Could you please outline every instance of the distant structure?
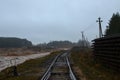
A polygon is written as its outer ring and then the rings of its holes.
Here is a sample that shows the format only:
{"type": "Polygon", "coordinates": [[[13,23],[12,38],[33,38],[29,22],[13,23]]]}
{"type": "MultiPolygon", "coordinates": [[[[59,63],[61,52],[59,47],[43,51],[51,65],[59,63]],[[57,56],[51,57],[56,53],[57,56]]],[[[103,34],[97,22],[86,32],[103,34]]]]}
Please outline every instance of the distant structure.
{"type": "Polygon", "coordinates": [[[86,44],[85,35],[84,37],[84,32],[83,31],[81,32],[82,36],[82,46],[83,48],[87,45],[84,44],[86,44]]]}
{"type": "Polygon", "coordinates": [[[81,31],[82,37],[83,38],[79,40],[77,44],[77,46],[81,47],[82,48],[89,48],[90,46],[90,44],[88,40],[85,36],[83,31],[81,31]]]}
{"type": "Polygon", "coordinates": [[[100,39],[103,35],[102,31],[101,22],[103,22],[100,17],[99,17],[97,21],[95,21],[99,23],[99,37],[100,39]]]}

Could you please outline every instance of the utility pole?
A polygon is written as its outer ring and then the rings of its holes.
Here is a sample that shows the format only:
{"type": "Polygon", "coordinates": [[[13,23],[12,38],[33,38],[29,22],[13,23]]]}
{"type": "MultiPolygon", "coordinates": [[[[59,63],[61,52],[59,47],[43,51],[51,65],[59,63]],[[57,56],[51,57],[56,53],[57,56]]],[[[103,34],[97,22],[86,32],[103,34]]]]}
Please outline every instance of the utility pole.
{"type": "Polygon", "coordinates": [[[87,37],[86,38],[86,47],[89,48],[90,46],[90,44],[87,37]]]}
{"type": "Polygon", "coordinates": [[[84,33],[85,32],[81,31],[82,37],[82,46],[84,49],[85,45],[85,41],[84,43],[85,40],[84,33]]]}
{"type": "Polygon", "coordinates": [[[95,21],[99,23],[99,37],[101,38],[103,36],[102,31],[101,22],[103,22],[100,17],[99,17],[97,21],[95,21]]]}

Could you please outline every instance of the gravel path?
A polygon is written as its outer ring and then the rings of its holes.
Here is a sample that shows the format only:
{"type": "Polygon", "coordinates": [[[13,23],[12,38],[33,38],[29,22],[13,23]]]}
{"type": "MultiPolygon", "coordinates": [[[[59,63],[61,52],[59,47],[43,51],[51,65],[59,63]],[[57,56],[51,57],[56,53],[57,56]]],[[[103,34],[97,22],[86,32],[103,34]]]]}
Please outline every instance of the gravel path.
{"type": "Polygon", "coordinates": [[[0,71],[1,71],[6,68],[11,66],[20,64],[26,61],[27,60],[38,58],[43,57],[51,53],[49,52],[44,53],[34,54],[23,56],[0,56],[0,71]]]}

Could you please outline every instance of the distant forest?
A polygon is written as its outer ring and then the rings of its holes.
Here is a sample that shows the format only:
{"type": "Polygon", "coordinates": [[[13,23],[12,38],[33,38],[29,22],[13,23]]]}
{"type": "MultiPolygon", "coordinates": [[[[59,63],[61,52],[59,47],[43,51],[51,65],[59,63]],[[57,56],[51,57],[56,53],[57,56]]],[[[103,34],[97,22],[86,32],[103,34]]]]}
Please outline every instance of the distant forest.
{"type": "Polygon", "coordinates": [[[79,46],[84,47],[82,46],[87,47],[91,46],[90,45],[90,43],[89,42],[85,40],[85,41],[80,40],[76,43],[70,42],[72,41],[66,41],[68,40],[64,41],[52,41],[48,43],[43,43],[33,46],[31,41],[29,41],[26,39],[22,39],[14,37],[0,37],[0,48],[16,48],[27,47],[33,49],[31,48],[35,48],[36,50],[36,48],[42,50],[46,49],[50,49],[65,48],[71,48],[75,46],[79,46]]]}
{"type": "Polygon", "coordinates": [[[46,48],[50,49],[54,48],[52,49],[59,48],[71,48],[75,46],[84,47],[82,46],[86,47],[90,47],[90,43],[88,41],[84,40],[85,41],[80,40],[76,43],[74,43],[70,41],[65,40],[67,41],[52,41],[48,43],[38,44],[37,47],[38,47],[46,49],[46,48]]]}
{"type": "Polygon", "coordinates": [[[43,48],[55,48],[53,49],[58,48],[69,48],[74,46],[76,44],[69,41],[50,41],[52,42],[39,44],[36,46],[43,48]]]}
{"type": "Polygon", "coordinates": [[[26,47],[32,46],[32,42],[28,41],[27,39],[23,39],[12,37],[0,37],[0,48],[13,48],[26,47]]]}

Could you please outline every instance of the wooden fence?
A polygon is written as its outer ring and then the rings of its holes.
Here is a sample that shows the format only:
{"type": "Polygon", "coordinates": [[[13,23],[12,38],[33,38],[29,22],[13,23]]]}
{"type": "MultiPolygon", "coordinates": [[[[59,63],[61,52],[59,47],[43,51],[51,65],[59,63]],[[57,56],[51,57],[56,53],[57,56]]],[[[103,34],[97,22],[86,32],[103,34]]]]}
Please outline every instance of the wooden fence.
{"type": "Polygon", "coordinates": [[[93,47],[94,57],[97,62],[101,62],[103,64],[107,67],[115,71],[120,72],[120,35],[116,35],[118,36],[112,36],[100,38],[93,40],[93,47]]]}

